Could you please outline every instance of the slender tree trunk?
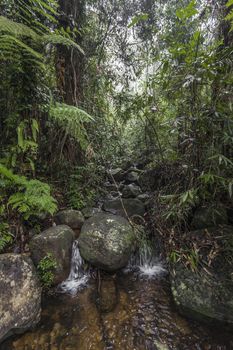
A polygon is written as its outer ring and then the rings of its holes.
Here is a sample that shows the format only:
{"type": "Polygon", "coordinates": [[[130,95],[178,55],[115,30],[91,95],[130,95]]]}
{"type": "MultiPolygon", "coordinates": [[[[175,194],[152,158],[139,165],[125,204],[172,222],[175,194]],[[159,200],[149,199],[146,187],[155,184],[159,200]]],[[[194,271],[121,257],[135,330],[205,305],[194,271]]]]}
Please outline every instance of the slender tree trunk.
{"type": "MultiPolygon", "coordinates": [[[[84,58],[83,54],[76,49],[60,46],[57,51],[57,65],[56,63],[58,88],[64,102],[71,105],[78,105],[82,99],[83,88],[84,58]]],[[[82,47],[82,30],[86,20],[85,7],[85,0],[59,0],[60,10],[59,27],[71,32],[72,39],[82,47]]]]}

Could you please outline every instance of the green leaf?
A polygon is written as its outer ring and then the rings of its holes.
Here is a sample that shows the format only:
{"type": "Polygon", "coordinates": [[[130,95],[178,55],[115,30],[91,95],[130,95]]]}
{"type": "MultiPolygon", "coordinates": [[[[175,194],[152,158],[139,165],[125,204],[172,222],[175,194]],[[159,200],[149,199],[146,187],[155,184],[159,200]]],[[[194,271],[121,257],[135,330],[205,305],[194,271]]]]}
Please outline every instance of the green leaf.
{"type": "Polygon", "coordinates": [[[196,8],[196,1],[192,0],[187,7],[179,9],[176,11],[176,15],[180,20],[184,21],[190,18],[198,13],[198,10],[196,8]]]}
{"type": "Polygon", "coordinates": [[[228,7],[232,6],[233,4],[233,0],[228,0],[227,4],[225,5],[228,7]]]}
{"type": "Polygon", "coordinates": [[[37,140],[37,135],[39,132],[39,127],[38,123],[36,119],[33,119],[32,121],[32,125],[31,127],[32,131],[33,139],[36,143],[37,140]]]}
{"type": "Polygon", "coordinates": [[[51,34],[47,35],[44,35],[42,38],[43,43],[45,44],[62,45],[75,48],[79,51],[84,55],[85,55],[85,53],[84,51],[79,45],[69,38],[63,36],[58,34],[51,34]]]}
{"type": "Polygon", "coordinates": [[[148,20],[149,16],[149,14],[143,13],[142,14],[134,16],[132,20],[128,26],[128,28],[130,28],[136,25],[141,21],[145,21],[148,20]]]}

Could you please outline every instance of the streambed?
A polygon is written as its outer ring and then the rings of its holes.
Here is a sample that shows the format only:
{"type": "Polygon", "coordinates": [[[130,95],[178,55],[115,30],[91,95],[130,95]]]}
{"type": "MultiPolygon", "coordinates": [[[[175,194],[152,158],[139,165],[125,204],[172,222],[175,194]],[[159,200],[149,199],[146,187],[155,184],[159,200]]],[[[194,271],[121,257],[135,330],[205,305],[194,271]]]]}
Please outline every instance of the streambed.
{"type": "Polygon", "coordinates": [[[171,300],[168,282],[166,278],[151,278],[140,276],[131,272],[126,274],[121,272],[112,276],[104,275],[100,278],[90,279],[88,285],[75,296],[60,294],[47,298],[43,302],[43,308],[42,319],[36,330],[7,341],[0,346],[0,350],[169,350],[189,350],[193,349],[202,350],[229,350],[233,349],[233,334],[217,327],[209,328],[181,317],[176,311],[171,300]]]}

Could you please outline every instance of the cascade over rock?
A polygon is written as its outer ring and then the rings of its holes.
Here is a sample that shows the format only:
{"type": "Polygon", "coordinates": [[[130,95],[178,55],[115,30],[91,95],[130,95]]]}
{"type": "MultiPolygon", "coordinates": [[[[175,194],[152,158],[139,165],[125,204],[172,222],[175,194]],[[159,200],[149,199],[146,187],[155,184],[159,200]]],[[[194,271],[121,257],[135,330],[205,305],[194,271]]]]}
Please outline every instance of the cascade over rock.
{"type": "Polygon", "coordinates": [[[93,265],[104,270],[110,271],[114,271],[123,267],[127,264],[135,245],[135,239],[133,229],[125,218],[105,213],[99,213],[87,220],[83,225],[79,239],[79,245],[81,256],[87,261],[93,265]]]}
{"type": "Polygon", "coordinates": [[[56,262],[57,266],[54,272],[54,284],[58,284],[68,277],[70,269],[70,265],[72,252],[72,244],[74,240],[74,233],[71,228],[65,225],[60,225],[58,226],[52,227],[33,237],[30,243],[30,250],[32,259],[36,266],[37,266],[44,257],[48,254],[52,255],[56,262]]]}
{"type": "Polygon", "coordinates": [[[36,325],[40,321],[41,305],[41,288],[37,277],[36,270],[30,258],[26,255],[10,254],[1,254],[0,257],[0,342],[5,338],[14,334],[22,333],[36,325]]]}

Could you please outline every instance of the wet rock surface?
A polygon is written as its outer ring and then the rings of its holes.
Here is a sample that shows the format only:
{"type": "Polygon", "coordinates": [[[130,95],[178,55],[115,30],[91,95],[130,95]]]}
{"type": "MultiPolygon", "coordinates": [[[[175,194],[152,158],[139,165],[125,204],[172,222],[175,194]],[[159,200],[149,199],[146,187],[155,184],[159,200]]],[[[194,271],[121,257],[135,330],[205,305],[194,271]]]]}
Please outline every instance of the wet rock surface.
{"type": "Polygon", "coordinates": [[[69,227],[65,225],[61,225],[53,227],[33,237],[29,245],[32,259],[36,267],[40,262],[46,255],[51,254],[56,262],[57,266],[54,272],[54,284],[58,284],[67,278],[69,274],[70,268],[71,259],[72,251],[72,244],[74,240],[74,234],[73,230],[69,227]]]}
{"type": "Polygon", "coordinates": [[[178,264],[175,268],[174,272],[171,276],[172,292],[174,300],[180,311],[187,316],[200,320],[213,322],[214,321],[219,321],[233,324],[233,296],[232,292],[233,288],[233,281],[230,281],[226,276],[212,275],[207,274],[205,270],[201,270],[194,272],[178,264]]]}
{"type": "Polygon", "coordinates": [[[30,258],[26,255],[8,254],[2,254],[0,257],[0,342],[5,338],[15,334],[23,333],[27,330],[36,326],[40,319],[41,307],[41,289],[34,266],[30,258]]]}
{"type": "Polygon", "coordinates": [[[205,239],[204,242],[208,247],[208,242],[214,239],[218,244],[219,249],[221,249],[219,238],[223,248],[221,252],[215,259],[214,266],[210,269],[204,249],[202,255],[199,251],[199,256],[203,265],[198,267],[196,271],[186,268],[183,264],[176,263],[173,268],[171,276],[172,293],[176,304],[182,313],[194,318],[207,321],[220,321],[224,323],[229,323],[233,324],[233,296],[232,292],[233,288],[232,263],[230,259],[229,250],[223,247],[233,247],[233,226],[225,225],[218,226],[195,231],[189,233],[190,238],[194,244],[199,241],[205,239]]]}
{"type": "Polygon", "coordinates": [[[99,283],[97,287],[98,293],[98,295],[97,304],[101,312],[106,313],[113,311],[116,306],[118,302],[118,295],[116,283],[115,278],[111,276],[104,276],[98,281],[99,283]]]}
{"type": "Polygon", "coordinates": [[[127,220],[122,217],[117,216],[106,213],[99,213],[87,220],[83,226],[81,232],[79,239],[79,245],[81,256],[91,264],[104,270],[113,271],[124,267],[127,263],[130,257],[134,247],[134,232],[127,220]]]}

